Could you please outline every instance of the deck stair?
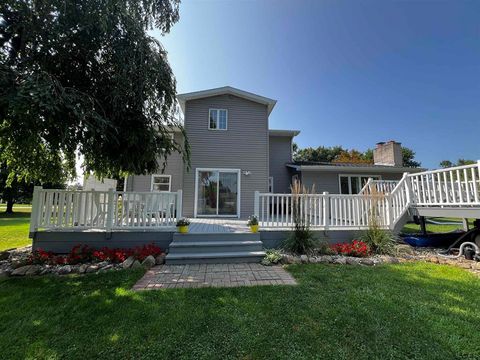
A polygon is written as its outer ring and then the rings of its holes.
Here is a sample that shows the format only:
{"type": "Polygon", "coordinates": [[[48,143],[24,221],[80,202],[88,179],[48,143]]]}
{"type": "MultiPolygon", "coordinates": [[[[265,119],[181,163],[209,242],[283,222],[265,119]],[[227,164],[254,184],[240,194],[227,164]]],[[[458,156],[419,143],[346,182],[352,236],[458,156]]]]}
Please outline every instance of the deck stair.
{"type": "Polygon", "coordinates": [[[169,248],[169,252],[166,258],[166,264],[181,264],[204,263],[231,263],[260,262],[265,255],[263,248],[263,244],[260,238],[260,234],[246,233],[192,233],[184,234],[174,233],[172,242],[169,248]]]}

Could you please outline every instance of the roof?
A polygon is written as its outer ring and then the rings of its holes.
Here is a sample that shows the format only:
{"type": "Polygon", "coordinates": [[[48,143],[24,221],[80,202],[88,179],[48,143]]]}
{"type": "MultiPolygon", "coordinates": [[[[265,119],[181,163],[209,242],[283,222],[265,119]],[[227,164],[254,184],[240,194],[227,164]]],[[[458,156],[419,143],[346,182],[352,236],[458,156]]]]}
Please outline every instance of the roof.
{"type": "Polygon", "coordinates": [[[277,101],[276,100],[265,97],[252,93],[228,86],[223,87],[205,90],[194,92],[179,94],[177,96],[180,106],[183,112],[185,112],[185,105],[187,101],[192,100],[215,96],[228,94],[229,95],[233,95],[262,104],[266,105],[268,109],[268,114],[270,114],[274,107],[277,101]]]}
{"type": "Polygon", "coordinates": [[[321,162],[295,162],[293,163],[288,163],[287,166],[294,169],[298,171],[342,171],[347,170],[353,172],[364,172],[366,171],[376,173],[386,173],[401,173],[405,172],[414,173],[426,170],[422,168],[402,167],[386,165],[382,165],[359,163],[343,163],[321,162]]]}
{"type": "Polygon", "coordinates": [[[269,135],[272,136],[278,136],[280,137],[285,136],[292,137],[296,136],[301,132],[298,130],[286,130],[274,129],[270,129],[269,131],[269,135]]]}

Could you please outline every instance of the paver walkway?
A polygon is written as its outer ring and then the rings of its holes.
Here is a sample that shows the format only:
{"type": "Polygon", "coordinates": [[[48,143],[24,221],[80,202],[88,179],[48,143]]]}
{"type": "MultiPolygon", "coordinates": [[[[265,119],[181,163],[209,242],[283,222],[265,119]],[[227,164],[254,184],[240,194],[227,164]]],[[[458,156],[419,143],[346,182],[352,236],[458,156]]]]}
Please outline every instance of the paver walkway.
{"type": "Polygon", "coordinates": [[[165,288],[187,288],[210,287],[229,287],[263,285],[295,285],[296,281],[289,273],[280,266],[265,266],[253,263],[249,264],[238,263],[240,264],[200,264],[178,265],[161,265],[151,268],[133,287],[134,290],[151,290],[165,288]]]}

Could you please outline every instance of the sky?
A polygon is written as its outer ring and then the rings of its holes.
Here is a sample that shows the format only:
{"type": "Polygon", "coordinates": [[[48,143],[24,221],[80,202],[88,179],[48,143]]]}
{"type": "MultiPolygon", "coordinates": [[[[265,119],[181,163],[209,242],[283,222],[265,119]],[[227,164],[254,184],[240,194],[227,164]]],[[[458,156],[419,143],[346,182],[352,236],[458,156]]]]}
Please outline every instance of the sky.
{"type": "Polygon", "coordinates": [[[166,36],[153,31],[168,52],[168,58],[176,78],[178,93],[196,91],[229,85],[277,100],[277,104],[270,116],[270,129],[298,129],[302,132],[295,140],[301,148],[338,145],[363,151],[380,141],[395,140],[412,149],[424,167],[435,168],[444,159],[455,161],[459,158],[480,159],[480,1],[352,1],[300,0],[216,1],[184,0],[180,6],[180,20],[166,36]]]}

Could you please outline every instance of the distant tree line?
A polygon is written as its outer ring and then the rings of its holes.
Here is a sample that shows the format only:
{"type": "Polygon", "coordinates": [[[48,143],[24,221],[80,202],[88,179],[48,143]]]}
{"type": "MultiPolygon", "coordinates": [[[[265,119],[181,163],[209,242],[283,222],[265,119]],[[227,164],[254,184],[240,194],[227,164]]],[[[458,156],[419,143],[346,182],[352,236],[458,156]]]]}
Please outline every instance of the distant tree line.
{"type": "MultiPolygon", "coordinates": [[[[326,162],[337,163],[356,163],[373,164],[373,149],[367,149],[366,151],[362,152],[355,149],[346,149],[341,146],[336,146],[330,147],[320,146],[315,148],[311,147],[300,149],[297,144],[293,144],[294,156],[294,161],[326,162]]],[[[411,149],[402,146],[403,167],[420,167],[421,163],[415,160],[415,152],[411,149]]]]}

